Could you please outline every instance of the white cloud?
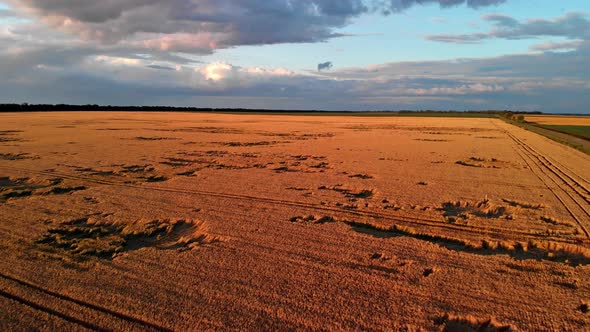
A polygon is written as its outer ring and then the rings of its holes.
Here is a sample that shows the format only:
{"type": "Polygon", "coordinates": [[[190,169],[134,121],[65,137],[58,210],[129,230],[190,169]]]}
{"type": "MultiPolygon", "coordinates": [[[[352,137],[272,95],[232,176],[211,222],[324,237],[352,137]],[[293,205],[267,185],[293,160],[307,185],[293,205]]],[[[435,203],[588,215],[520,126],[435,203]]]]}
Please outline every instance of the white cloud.
{"type": "Polygon", "coordinates": [[[102,55],[98,55],[100,56],[95,56],[93,60],[99,62],[108,63],[106,64],[121,66],[137,66],[141,64],[141,60],[139,59],[134,59],[121,57],[117,57],[102,55]]]}
{"type": "Polygon", "coordinates": [[[565,15],[548,20],[546,19],[531,19],[521,22],[507,15],[493,14],[483,15],[483,20],[490,22],[494,25],[494,29],[485,33],[459,34],[450,34],[432,35],[427,37],[429,40],[446,43],[469,44],[481,43],[484,40],[496,38],[505,39],[528,39],[551,36],[572,39],[590,40],[590,18],[587,13],[577,12],[570,12],[565,15]]]}
{"type": "Polygon", "coordinates": [[[223,62],[216,62],[197,69],[204,77],[205,79],[217,82],[220,81],[227,81],[231,83],[239,81],[267,79],[280,76],[294,76],[295,73],[284,68],[270,69],[266,69],[258,67],[242,68],[223,62]]]}
{"type": "Polygon", "coordinates": [[[546,51],[569,50],[574,50],[580,48],[584,44],[584,40],[576,40],[574,41],[556,42],[550,41],[538,44],[532,46],[531,49],[537,51],[546,51]]]}

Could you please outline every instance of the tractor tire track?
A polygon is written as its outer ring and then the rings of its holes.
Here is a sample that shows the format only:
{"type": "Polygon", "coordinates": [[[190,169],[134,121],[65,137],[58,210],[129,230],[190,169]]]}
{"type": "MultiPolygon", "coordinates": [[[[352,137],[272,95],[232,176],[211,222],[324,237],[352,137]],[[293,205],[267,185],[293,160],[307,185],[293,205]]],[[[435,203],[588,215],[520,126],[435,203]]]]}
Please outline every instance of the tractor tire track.
{"type": "Polygon", "coordinates": [[[57,176],[67,179],[90,182],[96,184],[163,192],[167,192],[190,195],[206,196],[254,202],[267,203],[333,213],[341,215],[352,215],[386,220],[395,222],[402,226],[428,227],[436,229],[456,232],[456,236],[462,233],[468,236],[479,235],[491,236],[497,238],[509,238],[516,241],[541,240],[548,240],[565,243],[576,243],[576,239],[566,239],[562,237],[553,237],[548,235],[497,227],[480,227],[472,225],[455,225],[446,223],[441,220],[428,219],[409,216],[403,216],[371,211],[357,211],[334,208],[318,204],[314,204],[285,200],[237,194],[233,194],[199,190],[190,190],[161,187],[153,187],[125,182],[112,181],[90,177],[74,175],[54,171],[50,172],[30,169],[4,166],[0,166],[0,169],[8,169],[16,171],[48,176],[57,176]]]}
{"type": "MultiPolygon", "coordinates": [[[[80,307],[85,311],[89,311],[94,312],[100,316],[107,317],[110,321],[117,319],[133,326],[138,326],[143,330],[166,331],[173,331],[156,324],[137,318],[106,308],[53,291],[44,288],[24,280],[15,277],[0,273],[0,277],[11,284],[27,291],[27,294],[33,294],[58,302],[80,307]]],[[[42,311],[50,315],[58,317],[67,321],[95,331],[107,331],[111,329],[107,328],[101,327],[91,322],[86,321],[61,312],[36,301],[30,300],[4,290],[0,290],[0,296],[10,299],[37,310],[42,311]]]]}
{"type": "MultiPolygon", "coordinates": [[[[507,130],[501,128],[507,136],[511,138],[518,148],[517,152],[529,167],[533,173],[537,176],[560,202],[576,222],[584,234],[587,240],[590,240],[590,232],[587,224],[590,220],[590,191],[578,180],[553,163],[546,157],[537,151],[528,144],[511,133],[507,130]],[[550,181],[556,186],[551,186],[549,182],[550,181]]],[[[580,177],[581,181],[586,180],[580,177]]]]}

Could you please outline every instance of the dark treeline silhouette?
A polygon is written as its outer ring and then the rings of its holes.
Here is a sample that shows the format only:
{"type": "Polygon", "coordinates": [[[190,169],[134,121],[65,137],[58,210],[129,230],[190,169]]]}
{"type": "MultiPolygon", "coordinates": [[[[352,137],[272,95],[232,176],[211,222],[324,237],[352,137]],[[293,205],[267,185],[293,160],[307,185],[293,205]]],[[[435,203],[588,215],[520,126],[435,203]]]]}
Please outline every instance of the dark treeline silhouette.
{"type": "Polygon", "coordinates": [[[367,111],[363,112],[353,111],[300,110],[280,110],[233,108],[207,108],[185,107],[157,106],[106,106],[93,104],[83,105],[53,104],[32,104],[25,103],[21,104],[0,104],[0,112],[44,112],[69,111],[73,112],[84,111],[117,112],[207,112],[230,113],[317,113],[337,114],[339,113],[364,114],[377,114],[422,115],[434,114],[447,115],[474,115],[503,116],[511,119],[516,114],[543,114],[540,112],[516,112],[505,110],[475,110],[459,111],[451,110],[445,111],[423,110],[418,111],[408,110],[401,110],[395,111],[385,110],[367,111]]]}

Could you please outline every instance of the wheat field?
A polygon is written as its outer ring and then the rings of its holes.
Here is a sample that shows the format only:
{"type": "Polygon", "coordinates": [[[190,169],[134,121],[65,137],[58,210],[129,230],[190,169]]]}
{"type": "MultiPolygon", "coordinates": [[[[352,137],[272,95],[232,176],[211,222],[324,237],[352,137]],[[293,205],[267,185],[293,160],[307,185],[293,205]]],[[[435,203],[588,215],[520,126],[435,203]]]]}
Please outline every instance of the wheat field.
{"type": "Polygon", "coordinates": [[[0,114],[0,285],[0,325],[3,330],[328,330],[537,330],[590,330],[588,304],[590,294],[590,156],[497,119],[259,115],[179,113],[70,113],[0,114]]]}

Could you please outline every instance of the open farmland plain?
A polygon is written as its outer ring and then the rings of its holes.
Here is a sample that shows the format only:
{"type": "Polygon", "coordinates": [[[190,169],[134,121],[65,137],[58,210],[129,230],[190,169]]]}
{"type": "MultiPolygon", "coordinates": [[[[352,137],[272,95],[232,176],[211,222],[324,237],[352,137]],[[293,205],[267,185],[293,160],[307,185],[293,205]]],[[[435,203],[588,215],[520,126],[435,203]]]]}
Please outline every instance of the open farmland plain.
{"type": "Polygon", "coordinates": [[[0,322],[2,330],[245,330],[464,330],[486,327],[492,330],[556,330],[579,331],[590,330],[590,156],[497,119],[200,114],[192,113],[0,113],[0,322]]]}
{"type": "Polygon", "coordinates": [[[558,125],[581,126],[590,126],[590,116],[569,116],[547,115],[527,115],[525,118],[526,121],[536,123],[543,125],[558,125]]]}
{"type": "Polygon", "coordinates": [[[527,129],[552,139],[556,141],[573,147],[590,155],[590,117],[586,116],[568,116],[546,115],[525,116],[526,124],[519,124],[527,129]]]}

